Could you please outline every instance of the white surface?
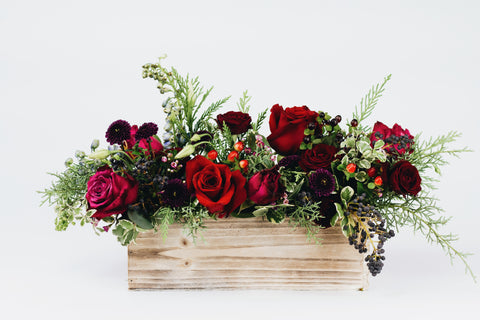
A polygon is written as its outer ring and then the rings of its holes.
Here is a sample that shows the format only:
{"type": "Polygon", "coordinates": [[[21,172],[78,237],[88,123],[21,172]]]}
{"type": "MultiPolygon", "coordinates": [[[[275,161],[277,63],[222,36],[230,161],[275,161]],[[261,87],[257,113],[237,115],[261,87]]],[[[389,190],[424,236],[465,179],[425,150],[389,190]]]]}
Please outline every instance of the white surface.
{"type": "Polygon", "coordinates": [[[305,105],[350,118],[353,108],[372,85],[391,72],[393,77],[371,121],[380,120],[391,126],[397,122],[415,134],[422,130],[426,137],[458,129],[465,134],[457,146],[468,146],[476,151],[453,160],[444,170],[437,194],[447,214],[454,216],[446,231],[460,234],[459,249],[477,254],[469,260],[476,274],[480,274],[480,256],[478,232],[479,134],[480,6],[478,1],[333,1],[329,2],[229,1],[2,1],[0,5],[0,131],[2,139],[0,186],[1,203],[0,310],[4,319],[51,318],[143,318],[238,319],[291,319],[322,318],[327,315],[332,319],[372,316],[398,318],[448,318],[473,314],[480,298],[479,286],[466,276],[459,262],[452,267],[440,248],[427,244],[421,236],[404,230],[386,246],[387,263],[382,274],[373,280],[367,292],[197,291],[189,292],[175,291],[133,292],[127,291],[127,272],[126,249],[118,245],[110,234],[97,238],[89,228],[75,227],[64,233],[54,232],[54,211],[49,207],[37,208],[41,198],[34,192],[48,185],[52,179],[44,172],[63,170],[63,161],[78,149],[88,150],[92,138],[103,139],[106,128],[112,121],[121,118],[140,124],[146,121],[164,122],[160,106],[162,99],[153,81],[141,79],[141,66],[168,52],[167,63],[201,78],[205,85],[215,85],[214,98],[233,95],[232,108],[244,89],[249,89],[255,113],[278,102],[284,106],[305,105]]]}

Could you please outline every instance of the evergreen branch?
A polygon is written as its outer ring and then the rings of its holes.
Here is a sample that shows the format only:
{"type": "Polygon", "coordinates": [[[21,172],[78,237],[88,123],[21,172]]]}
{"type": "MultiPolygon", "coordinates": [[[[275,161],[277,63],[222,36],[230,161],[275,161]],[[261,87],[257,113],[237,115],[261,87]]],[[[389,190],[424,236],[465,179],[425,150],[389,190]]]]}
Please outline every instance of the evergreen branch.
{"type": "Polygon", "coordinates": [[[204,129],[206,127],[205,123],[212,118],[212,115],[216,112],[223,107],[223,105],[230,99],[230,95],[229,97],[224,98],[213,103],[205,110],[196,123],[194,130],[194,132],[204,129]]]}
{"type": "Polygon", "coordinates": [[[405,199],[404,203],[393,202],[393,198],[388,199],[380,208],[385,212],[384,216],[387,221],[387,225],[394,225],[397,230],[400,226],[411,225],[415,231],[420,231],[429,243],[435,243],[439,244],[452,261],[457,257],[461,260],[465,267],[465,272],[470,274],[470,275],[476,283],[476,278],[466,259],[470,254],[461,252],[454,248],[452,243],[458,240],[458,236],[451,234],[441,234],[438,230],[438,228],[445,225],[450,221],[451,217],[447,217],[441,216],[435,219],[434,215],[443,211],[436,204],[437,199],[427,195],[420,197],[413,197],[405,199]]]}
{"type": "Polygon", "coordinates": [[[258,133],[263,123],[267,116],[268,109],[265,109],[265,110],[258,114],[257,120],[253,125],[252,127],[254,132],[258,133]]]}
{"type": "Polygon", "coordinates": [[[359,130],[370,131],[368,127],[362,125],[362,122],[366,119],[373,113],[374,109],[383,93],[384,92],[386,83],[391,79],[391,73],[385,77],[383,83],[374,85],[369,91],[366,96],[362,98],[361,102],[359,107],[355,106],[355,111],[353,114],[353,118],[357,120],[359,124],[359,130]]]}
{"type": "Polygon", "coordinates": [[[306,229],[306,233],[307,241],[314,242],[318,245],[321,245],[321,240],[322,240],[319,236],[320,230],[323,228],[320,226],[315,224],[313,221],[321,217],[320,209],[320,203],[316,202],[306,206],[297,206],[295,210],[289,214],[290,219],[289,220],[290,225],[295,229],[299,228],[298,227],[306,229]]]}
{"type": "Polygon", "coordinates": [[[248,113],[250,109],[250,105],[247,104],[251,101],[251,96],[248,96],[248,90],[245,90],[242,96],[237,104],[237,108],[238,107],[240,112],[247,113],[248,113]]]}

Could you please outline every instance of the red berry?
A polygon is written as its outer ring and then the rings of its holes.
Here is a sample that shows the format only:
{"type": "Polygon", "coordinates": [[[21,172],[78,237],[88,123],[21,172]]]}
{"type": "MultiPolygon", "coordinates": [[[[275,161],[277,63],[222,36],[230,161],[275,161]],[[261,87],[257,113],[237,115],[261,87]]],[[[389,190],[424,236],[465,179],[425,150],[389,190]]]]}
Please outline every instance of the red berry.
{"type": "Polygon", "coordinates": [[[245,168],[247,167],[249,163],[248,164],[248,160],[241,160],[239,163],[240,168],[244,169],[245,168]]]}
{"type": "Polygon", "coordinates": [[[209,151],[207,155],[208,159],[212,160],[212,161],[216,159],[218,155],[218,152],[216,150],[213,150],[209,151]]]}
{"type": "Polygon", "coordinates": [[[346,168],[347,172],[351,173],[355,172],[356,168],[356,164],[352,163],[351,163],[349,164],[348,164],[346,168]]]}
{"type": "Polygon", "coordinates": [[[244,148],[244,143],[241,141],[239,141],[234,144],[234,149],[239,152],[241,152],[244,148]]]}
{"type": "Polygon", "coordinates": [[[367,170],[367,173],[369,177],[373,178],[376,174],[376,169],[373,167],[371,167],[371,168],[367,170]]]}
{"type": "Polygon", "coordinates": [[[377,176],[374,181],[375,185],[380,186],[383,184],[383,181],[381,177],[379,176],[377,176]]]}
{"type": "Polygon", "coordinates": [[[229,162],[233,162],[239,157],[239,153],[236,151],[231,151],[227,157],[227,159],[229,162]]]}

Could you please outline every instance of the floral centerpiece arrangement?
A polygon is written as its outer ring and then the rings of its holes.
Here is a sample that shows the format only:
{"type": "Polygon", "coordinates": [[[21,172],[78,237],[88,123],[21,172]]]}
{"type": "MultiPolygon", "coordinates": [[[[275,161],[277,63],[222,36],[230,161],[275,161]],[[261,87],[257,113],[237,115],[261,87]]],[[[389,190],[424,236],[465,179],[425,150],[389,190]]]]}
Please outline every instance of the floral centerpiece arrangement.
{"type": "Polygon", "coordinates": [[[204,90],[197,78],[183,77],[173,68],[166,68],[160,63],[143,65],[143,77],[156,80],[161,93],[167,96],[163,104],[166,120],[163,134],[159,137],[158,126],[151,121],[135,126],[124,120],[116,120],[107,128],[105,136],[109,148],[100,148],[98,139],[93,141],[90,155],[77,150],[75,160],[67,159],[65,172],[56,174],[52,186],[43,191],[44,201],[54,206],[57,214],[56,230],[65,230],[71,223],[91,224],[96,232],[112,232],[123,246],[133,242],[139,233],[152,229],[166,236],[171,223],[181,223],[193,238],[204,228],[204,219],[263,217],[274,223],[289,223],[294,227],[306,228],[308,238],[321,244],[317,236],[320,229],[339,225],[349,243],[366,256],[365,260],[372,276],[379,274],[384,264],[384,245],[401,226],[409,225],[422,232],[429,241],[439,243],[451,257],[461,258],[470,273],[465,254],[452,247],[455,236],[441,234],[438,229],[450,220],[444,217],[430,192],[440,167],[446,164],[445,155],[457,156],[468,149],[451,150],[448,145],[461,135],[456,132],[425,140],[396,124],[390,126],[378,121],[371,128],[364,122],[372,113],[390,77],[372,88],[355,109],[349,122],[339,115],[313,110],[307,106],[283,107],[277,104],[259,114],[255,122],[249,113],[249,96],[245,92],[237,104],[238,110],[218,112],[230,99],[225,97],[203,108],[212,89],[204,90]],[[271,133],[266,137],[260,134],[261,125],[267,117],[271,133]]]}

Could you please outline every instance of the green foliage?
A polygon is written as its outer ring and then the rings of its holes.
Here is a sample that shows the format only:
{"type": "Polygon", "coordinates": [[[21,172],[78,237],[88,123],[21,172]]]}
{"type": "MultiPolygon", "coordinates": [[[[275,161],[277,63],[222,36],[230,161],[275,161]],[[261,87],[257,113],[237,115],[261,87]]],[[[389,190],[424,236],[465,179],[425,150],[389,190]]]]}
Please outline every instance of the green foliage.
{"type": "Polygon", "coordinates": [[[268,109],[264,109],[261,113],[258,114],[257,120],[256,122],[252,124],[252,128],[255,133],[258,133],[263,123],[267,116],[268,109]]]}
{"type": "Polygon", "coordinates": [[[440,214],[444,211],[437,205],[437,199],[427,194],[423,194],[417,197],[407,197],[402,199],[396,196],[390,194],[380,199],[378,207],[381,211],[386,220],[389,227],[394,227],[398,230],[401,226],[411,226],[417,231],[424,235],[428,242],[432,243],[436,243],[441,246],[452,261],[456,258],[460,259],[464,264],[466,270],[472,277],[475,281],[475,276],[466,259],[469,254],[461,252],[453,247],[454,242],[458,240],[458,236],[451,234],[442,234],[439,229],[447,224],[451,217],[445,217],[440,214]]]}
{"type": "Polygon", "coordinates": [[[247,104],[251,101],[251,96],[248,96],[248,90],[244,91],[242,96],[237,104],[237,106],[240,112],[247,113],[249,113],[250,109],[250,105],[247,104]]]}
{"type": "Polygon", "coordinates": [[[224,98],[213,103],[203,111],[203,106],[213,87],[206,90],[201,85],[198,77],[193,78],[188,75],[184,77],[173,67],[169,69],[162,66],[162,60],[166,57],[161,57],[158,63],[154,64],[150,63],[143,66],[143,77],[156,80],[161,94],[170,94],[169,101],[173,105],[177,107],[177,111],[171,113],[168,120],[171,122],[174,136],[174,142],[176,146],[183,146],[182,140],[176,135],[179,134],[187,142],[196,131],[211,129],[208,122],[217,111],[228,101],[230,97],[224,98]]]}
{"type": "Polygon", "coordinates": [[[374,109],[383,93],[384,92],[386,83],[391,79],[391,73],[385,77],[383,83],[374,85],[369,91],[366,96],[362,98],[361,102],[359,107],[355,106],[355,111],[353,114],[353,118],[357,120],[360,124],[358,129],[362,131],[370,131],[369,126],[363,126],[362,122],[366,119],[372,114],[374,109]]]}
{"type": "Polygon", "coordinates": [[[87,183],[90,178],[102,164],[102,162],[87,159],[82,157],[81,161],[77,163],[71,163],[63,173],[49,173],[57,179],[52,183],[51,187],[39,192],[42,196],[43,200],[40,205],[47,203],[55,208],[57,215],[55,222],[56,230],[63,231],[67,229],[70,224],[75,225],[78,220],[82,226],[92,220],[90,218],[91,212],[87,210],[87,203],[85,197],[87,190],[87,183]]]}
{"type": "Polygon", "coordinates": [[[318,234],[322,228],[321,226],[315,224],[313,221],[322,217],[320,210],[320,203],[316,202],[306,206],[296,206],[294,211],[289,214],[289,221],[290,225],[294,228],[304,228],[306,231],[307,241],[314,242],[319,245],[321,244],[321,239],[318,234]]]}

